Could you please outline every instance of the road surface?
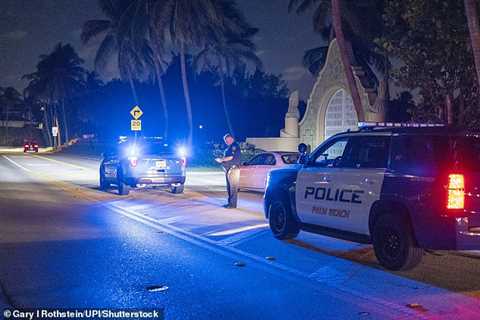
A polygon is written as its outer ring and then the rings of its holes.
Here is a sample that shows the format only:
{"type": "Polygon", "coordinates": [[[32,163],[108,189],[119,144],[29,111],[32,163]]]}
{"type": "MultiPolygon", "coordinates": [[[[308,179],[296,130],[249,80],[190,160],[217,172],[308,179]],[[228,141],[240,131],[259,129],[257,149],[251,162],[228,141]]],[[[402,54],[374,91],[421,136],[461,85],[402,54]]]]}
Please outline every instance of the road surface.
{"type": "Polygon", "coordinates": [[[378,265],[369,246],[303,233],[295,241],[277,241],[271,235],[262,214],[261,194],[241,193],[238,210],[221,209],[225,201],[224,178],[221,172],[189,172],[186,192],[182,195],[173,195],[161,189],[138,189],[126,197],[118,197],[115,192],[101,192],[97,189],[98,173],[98,159],[73,155],[0,153],[0,308],[126,308],[163,310],[166,319],[448,319],[477,319],[480,312],[480,260],[444,252],[427,254],[421,266],[410,272],[388,273],[378,265]]]}

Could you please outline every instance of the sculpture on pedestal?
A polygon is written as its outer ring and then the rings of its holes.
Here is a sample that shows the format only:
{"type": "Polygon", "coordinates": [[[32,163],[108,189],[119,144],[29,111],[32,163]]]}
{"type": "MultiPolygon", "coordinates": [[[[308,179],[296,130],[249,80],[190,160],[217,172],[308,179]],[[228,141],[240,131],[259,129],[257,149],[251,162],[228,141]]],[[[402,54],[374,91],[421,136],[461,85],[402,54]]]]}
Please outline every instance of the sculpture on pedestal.
{"type": "Polygon", "coordinates": [[[299,91],[295,91],[290,95],[289,102],[289,106],[288,111],[285,116],[285,128],[281,130],[280,135],[282,137],[295,138],[299,138],[299,125],[300,113],[298,108],[299,104],[299,91]]]}

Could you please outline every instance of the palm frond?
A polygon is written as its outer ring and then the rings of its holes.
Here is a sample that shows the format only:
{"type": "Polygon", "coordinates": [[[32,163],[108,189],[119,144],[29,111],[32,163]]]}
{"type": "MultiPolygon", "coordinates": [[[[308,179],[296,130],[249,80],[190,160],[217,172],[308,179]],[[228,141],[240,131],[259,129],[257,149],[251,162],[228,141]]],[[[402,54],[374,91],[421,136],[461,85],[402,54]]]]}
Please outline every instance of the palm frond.
{"type": "Polygon", "coordinates": [[[312,75],[316,76],[324,66],[325,64],[328,51],[328,46],[324,46],[320,47],[317,47],[306,51],[303,57],[303,64],[309,71],[312,75]]]}
{"type": "Polygon", "coordinates": [[[90,20],[86,22],[85,22],[82,28],[81,39],[81,40],[84,44],[89,42],[92,38],[97,36],[107,31],[111,28],[111,22],[108,20],[90,20]]]}

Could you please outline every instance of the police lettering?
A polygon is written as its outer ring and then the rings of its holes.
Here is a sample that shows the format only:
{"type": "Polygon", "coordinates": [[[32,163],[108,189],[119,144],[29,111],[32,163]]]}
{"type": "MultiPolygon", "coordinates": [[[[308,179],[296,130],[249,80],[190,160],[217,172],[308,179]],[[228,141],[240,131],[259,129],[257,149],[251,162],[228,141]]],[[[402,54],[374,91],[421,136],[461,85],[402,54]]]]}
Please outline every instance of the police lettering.
{"type": "Polygon", "coordinates": [[[364,192],[363,190],[339,189],[335,189],[320,187],[316,188],[312,187],[306,187],[305,193],[304,195],[304,199],[311,199],[337,202],[342,202],[360,204],[362,203],[361,196],[364,192]]]}

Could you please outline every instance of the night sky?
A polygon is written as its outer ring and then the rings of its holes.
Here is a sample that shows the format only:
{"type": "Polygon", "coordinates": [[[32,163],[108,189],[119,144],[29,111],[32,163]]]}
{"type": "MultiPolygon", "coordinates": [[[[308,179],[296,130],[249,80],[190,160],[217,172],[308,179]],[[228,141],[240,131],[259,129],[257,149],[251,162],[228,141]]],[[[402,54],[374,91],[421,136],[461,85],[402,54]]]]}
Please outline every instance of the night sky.
{"type": "MultiPolygon", "coordinates": [[[[0,0],[0,86],[14,86],[22,90],[25,86],[25,82],[20,79],[23,74],[33,72],[39,55],[49,53],[58,42],[71,43],[87,63],[87,67],[91,68],[98,41],[87,46],[83,46],[79,39],[82,25],[87,20],[92,19],[103,18],[95,0],[0,0]]],[[[256,41],[258,48],[258,54],[263,61],[266,71],[274,73],[282,73],[291,90],[300,89],[303,98],[307,98],[313,83],[313,77],[301,66],[301,59],[304,51],[318,45],[320,41],[319,37],[312,32],[311,15],[298,16],[287,12],[288,0],[237,0],[247,17],[250,23],[260,29],[256,41]]],[[[107,76],[115,76],[114,69],[107,76]]]]}

